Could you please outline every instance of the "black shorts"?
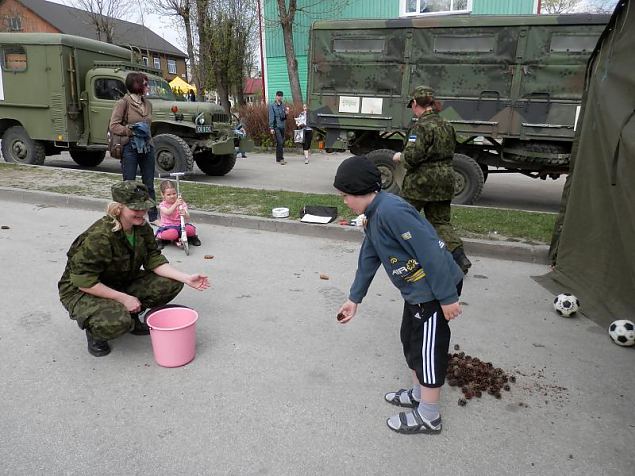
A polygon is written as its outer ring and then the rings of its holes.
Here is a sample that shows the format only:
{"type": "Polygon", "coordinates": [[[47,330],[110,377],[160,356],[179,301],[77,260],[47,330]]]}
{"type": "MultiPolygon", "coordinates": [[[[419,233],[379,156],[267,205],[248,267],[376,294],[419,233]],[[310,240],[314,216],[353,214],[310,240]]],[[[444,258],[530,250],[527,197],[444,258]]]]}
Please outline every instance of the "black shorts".
{"type": "MultiPolygon", "coordinates": [[[[421,385],[431,388],[440,387],[444,384],[448,365],[448,352],[451,334],[449,323],[445,318],[439,301],[433,301],[415,305],[404,302],[404,308],[400,335],[404,354],[409,368],[414,370],[421,385]]],[[[457,292],[460,297],[463,281],[457,285],[457,292]]]]}
{"type": "Polygon", "coordinates": [[[312,129],[308,129],[310,130],[305,129],[304,131],[303,150],[309,150],[311,146],[312,141],[313,131],[312,129]]]}

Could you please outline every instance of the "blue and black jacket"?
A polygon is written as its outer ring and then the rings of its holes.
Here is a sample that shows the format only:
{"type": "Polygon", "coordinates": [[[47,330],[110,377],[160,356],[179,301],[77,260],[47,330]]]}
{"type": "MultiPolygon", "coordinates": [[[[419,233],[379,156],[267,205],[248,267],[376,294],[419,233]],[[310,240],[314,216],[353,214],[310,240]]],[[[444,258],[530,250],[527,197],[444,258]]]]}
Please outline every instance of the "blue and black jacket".
{"type": "Polygon", "coordinates": [[[441,304],[450,304],[458,301],[456,285],[463,279],[463,274],[442,240],[438,236],[432,225],[419,214],[416,209],[399,197],[386,192],[379,192],[367,208],[365,214],[367,219],[366,234],[360,252],[357,272],[348,298],[358,304],[363,300],[378,268],[382,264],[394,285],[399,289],[405,301],[413,305],[438,299],[441,304]]]}

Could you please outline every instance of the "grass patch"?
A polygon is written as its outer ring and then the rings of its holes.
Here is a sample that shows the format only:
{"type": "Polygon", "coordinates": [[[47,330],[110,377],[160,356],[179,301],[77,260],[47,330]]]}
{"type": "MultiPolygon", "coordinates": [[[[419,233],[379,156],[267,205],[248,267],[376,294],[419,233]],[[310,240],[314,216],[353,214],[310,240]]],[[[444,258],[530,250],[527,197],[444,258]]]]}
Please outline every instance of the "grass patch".
{"type": "MultiPolygon", "coordinates": [[[[343,203],[340,196],[333,194],[311,194],[285,191],[265,190],[220,186],[190,182],[181,182],[183,196],[193,209],[222,213],[236,214],[271,218],[271,209],[279,207],[290,208],[290,219],[300,219],[300,211],[304,205],[319,205],[337,207],[341,219],[351,219],[356,216],[343,203]]],[[[461,236],[473,238],[490,239],[503,239],[530,242],[549,243],[557,215],[548,213],[539,213],[502,209],[453,206],[452,211],[453,224],[461,236]]],[[[121,179],[118,174],[69,170],[51,169],[0,163],[0,186],[25,189],[50,191],[70,195],[77,195],[98,198],[110,198],[110,186],[121,179]]],[[[158,194],[159,179],[154,184],[158,194]]]]}
{"type": "Polygon", "coordinates": [[[453,224],[460,235],[490,239],[496,238],[521,240],[525,241],[546,243],[550,241],[557,216],[556,214],[500,209],[472,207],[453,207],[452,212],[453,224]]]}

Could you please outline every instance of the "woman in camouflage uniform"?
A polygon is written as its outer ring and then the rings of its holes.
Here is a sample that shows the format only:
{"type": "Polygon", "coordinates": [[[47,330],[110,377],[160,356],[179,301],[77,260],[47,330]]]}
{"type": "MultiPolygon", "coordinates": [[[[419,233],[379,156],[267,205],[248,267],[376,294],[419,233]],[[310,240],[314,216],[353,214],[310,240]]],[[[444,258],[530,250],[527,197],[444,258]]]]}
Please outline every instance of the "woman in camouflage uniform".
{"type": "Polygon", "coordinates": [[[452,163],[456,143],[455,132],[452,126],[439,116],[440,104],[434,100],[434,92],[429,86],[417,86],[407,107],[412,108],[414,115],[418,118],[416,123],[410,130],[402,153],[396,153],[392,159],[397,162],[403,160],[406,171],[402,189],[403,198],[424,214],[427,220],[433,225],[439,236],[446,244],[460,268],[466,274],[471,265],[463,250],[463,243],[451,224],[451,201],[454,195],[455,178],[452,163]]]}
{"type": "Polygon", "coordinates": [[[68,261],[64,272],[58,284],[60,299],[72,319],[76,321],[81,329],[85,329],[88,343],[88,351],[95,356],[104,356],[110,352],[108,341],[129,332],[138,335],[149,334],[148,326],[139,320],[139,313],[146,309],[164,305],[173,299],[186,284],[197,290],[203,290],[209,287],[208,277],[201,274],[185,274],[172,267],[158,249],[152,229],[144,217],[146,210],[154,205],[145,186],[134,181],[123,181],[112,186],[113,202],[109,204],[106,216],[94,223],[75,240],[67,253],[68,261]]]}

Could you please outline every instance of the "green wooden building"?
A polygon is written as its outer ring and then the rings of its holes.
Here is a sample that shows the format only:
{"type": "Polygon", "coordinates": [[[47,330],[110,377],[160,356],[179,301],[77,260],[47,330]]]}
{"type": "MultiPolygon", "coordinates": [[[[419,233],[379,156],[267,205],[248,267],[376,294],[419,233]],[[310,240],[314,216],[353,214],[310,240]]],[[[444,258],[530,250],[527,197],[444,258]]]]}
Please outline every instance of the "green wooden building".
{"type": "MultiPolygon", "coordinates": [[[[294,43],[298,65],[302,94],[306,94],[308,39],[310,27],[313,21],[332,19],[377,18],[390,19],[422,15],[461,14],[515,15],[526,14],[536,14],[539,6],[539,0],[323,0],[319,2],[312,0],[297,0],[298,9],[294,23],[294,43]]],[[[279,22],[277,0],[260,0],[262,9],[261,23],[262,27],[265,88],[266,98],[271,100],[276,90],[282,90],[287,100],[291,99],[282,30],[279,22]]]]}

